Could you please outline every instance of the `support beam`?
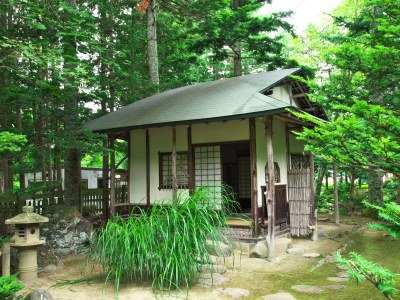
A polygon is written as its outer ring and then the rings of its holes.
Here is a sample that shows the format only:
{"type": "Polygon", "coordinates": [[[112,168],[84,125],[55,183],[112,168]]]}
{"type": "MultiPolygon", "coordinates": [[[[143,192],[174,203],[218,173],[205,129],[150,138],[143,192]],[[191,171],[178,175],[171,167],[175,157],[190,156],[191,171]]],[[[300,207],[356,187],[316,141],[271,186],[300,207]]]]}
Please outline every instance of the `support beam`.
{"type": "MultiPolygon", "coordinates": [[[[103,196],[104,206],[104,215],[106,219],[106,221],[110,218],[109,201],[109,156],[107,152],[104,152],[103,156],[102,175],[103,196]]],[[[107,138],[106,137],[103,141],[103,148],[108,150],[109,146],[109,142],[107,138]]]]}
{"type": "Polygon", "coordinates": [[[131,171],[131,135],[129,131],[127,131],[127,135],[128,151],[128,158],[127,183],[127,202],[130,203],[131,199],[130,185],[131,171]]]}
{"type": "Polygon", "coordinates": [[[194,159],[193,154],[192,135],[192,127],[188,125],[187,129],[187,133],[188,153],[188,180],[189,190],[189,194],[192,195],[194,194],[195,185],[194,176],[194,159]]]}
{"type": "Polygon", "coordinates": [[[147,206],[150,206],[151,201],[150,196],[150,142],[149,129],[146,129],[146,133],[145,131],[146,137],[146,202],[147,206]]]}
{"type": "Polygon", "coordinates": [[[178,186],[177,188],[177,183],[176,164],[176,155],[177,157],[176,148],[176,126],[172,127],[172,183],[173,201],[173,205],[176,209],[177,194],[178,186]]]}
{"type": "Polygon", "coordinates": [[[257,179],[257,175],[256,152],[256,132],[255,119],[250,117],[249,122],[249,126],[250,148],[250,159],[251,181],[251,207],[252,211],[253,231],[253,237],[258,237],[259,234],[258,229],[259,228],[258,223],[258,214],[257,179]]]}
{"type": "Polygon", "coordinates": [[[115,204],[116,200],[115,181],[115,135],[116,134],[112,133],[109,136],[109,143],[111,152],[110,155],[110,216],[111,220],[114,220],[115,216],[115,204]]]}
{"type": "Polygon", "coordinates": [[[267,145],[267,150],[268,176],[268,182],[266,182],[266,198],[268,213],[268,233],[267,237],[268,249],[268,260],[270,261],[274,260],[275,256],[275,182],[274,159],[272,137],[272,132],[273,116],[268,116],[264,118],[265,128],[265,134],[267,145]]]}

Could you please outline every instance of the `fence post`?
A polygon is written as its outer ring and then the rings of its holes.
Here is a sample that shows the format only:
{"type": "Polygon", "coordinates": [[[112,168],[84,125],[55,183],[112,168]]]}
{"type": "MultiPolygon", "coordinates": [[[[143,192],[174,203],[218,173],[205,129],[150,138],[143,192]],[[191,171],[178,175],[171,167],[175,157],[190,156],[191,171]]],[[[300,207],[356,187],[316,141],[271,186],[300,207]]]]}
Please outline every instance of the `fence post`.
{"type": "Polygon", "coordinates": [[[2,276],[10,276],[10,244],[8,243],[4,243],[2,247],[2,276]]]}

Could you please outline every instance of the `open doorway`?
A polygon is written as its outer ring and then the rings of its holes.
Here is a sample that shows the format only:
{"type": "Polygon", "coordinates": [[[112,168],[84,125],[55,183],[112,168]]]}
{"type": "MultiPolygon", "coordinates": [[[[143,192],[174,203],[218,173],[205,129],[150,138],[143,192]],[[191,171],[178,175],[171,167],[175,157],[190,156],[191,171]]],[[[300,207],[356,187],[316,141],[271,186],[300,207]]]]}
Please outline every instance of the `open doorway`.
{"type": "Polygon", "coordinates": [[[221,144],[221,150],[222,178],[223,184],[230,186],[235,195],[235,199],[238,203],[239,212],[251,216],[251,182],[250,159],[250,147],[249,142],[244,142],[221,144]]]}

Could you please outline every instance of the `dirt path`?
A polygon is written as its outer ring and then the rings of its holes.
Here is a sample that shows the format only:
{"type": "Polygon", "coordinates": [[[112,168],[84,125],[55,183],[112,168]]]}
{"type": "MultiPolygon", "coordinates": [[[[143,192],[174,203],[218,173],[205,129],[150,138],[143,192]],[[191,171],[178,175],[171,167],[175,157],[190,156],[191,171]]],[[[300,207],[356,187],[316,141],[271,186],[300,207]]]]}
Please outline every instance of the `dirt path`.
{"type": "MultiPolygon", "coordinates": [[[[198,285],[194,287],[188,292],[174,292],[170,295],[157,296],[152,293],[151,288],[132,284],[120,287],[119,299],[123,300],[134,299],[166,299],[170,298],[185,299],[233,299],[223,293],[225,288],[243,288],[250,292],[248,299],[255,299],[269,293],[269,288],[273,283],[270,277],[277,276],[293,276],[293,272],[305,270],[315,264],[319,259],[304,258],[301,254],[309,252],[317,252],[325,256],[341,247],[342,243],[335,241],[333,237],[344,232],[352,231],[355,226],[347,225],[337,226],[328,223],[319,225],[319,231],[324,233],[328,236],[321,237],[316,241],[297,239],[293,240],[293,253],[277,257],[276,261],[270,262],[264,259],[257,259],[236,253],[235,265],[230,258],[226,263],[228,269],[224,276],[230,280],[221,285],[210,288],[198,285]]],[[[58,287],[51,287],[60,280],[71,280],[93,276],[80,274],[83,258],[75,257],[65,261],[62,268],[45,273],[40,274],[40,278],[24,291],[35,288],[43,288],[49,291],[56,300],[77,300],[114,299],[114,287],[110,284],[104,287],[102,281],[96,280],[58,287]]]]}

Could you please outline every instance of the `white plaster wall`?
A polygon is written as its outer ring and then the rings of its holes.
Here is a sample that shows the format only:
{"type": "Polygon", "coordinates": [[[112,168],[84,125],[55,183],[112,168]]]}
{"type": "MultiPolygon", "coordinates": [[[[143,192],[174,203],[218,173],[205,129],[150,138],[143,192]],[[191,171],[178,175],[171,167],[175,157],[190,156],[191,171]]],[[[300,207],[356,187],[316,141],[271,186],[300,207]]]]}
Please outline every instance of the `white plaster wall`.
{"type": "Polygon", "coordinates": [[[130,177],[129,187],[130,203],[139,203],[146,204],[146,145],[145,130],[140,129],[138,130],[132,130],[130,134],[131,143],[130,164],[130,170],[129,179],[130,177]]]}
{"type": "MultiPolygon", "coordinates": [[[[150,202],[153,203],[156,201],[171,201],[172,197],[172,189],[167,189],[159,190],[159,159],[158,152],[172,152],[172,127],[162,127],[160,128],[153,128],[149,129],[150,162],[150,202]]],[[[176,152],[187,151],[188,147],[187,140],[187,126],[176,126],[176,152]]],[[[188,194],[188,190],[180,190],[181,193],[188,194]]],[[[145,178],[146,171],[144,168],[143,175],[145,178]]]]}
{"type": "MultiPolygon", "coordinates": [[[[273,93],[269,96],[274,98],[290,104],[290,94],[289,87],[285,85],[281,85],[283,86],[278,86],[273,88],[273,93]]],[[[297,102],[294,98],[291,105],[296,106],[294,107],[299,107],[298,103],[297,102]]]]}
{"type": "Polygon", "coordinates": [[[290,134],[289,137],[289,145],[290,153],[302,153],[304,152],[304,148],[305,142],[300,140],[297,140],[296,137],[298,137],[294,134],[290,134]]]}
{"type": "MultiPolygon", "coordinates": [[[[277,184],[287,184],[287,180],[286,147],[285,122],[279,119],[275,118],[273,120],[273,135],[272,139],[273,141],[274,161],[278,163],[280,168],[280,172],[281,182],[277,184]]],[[[265,168],[267,161],[267,152],[265,132],[265,126],[261,118],[256,118],[256,138],[257,136],[256,145],[257,167],[257,184],[258,188],[257,192],[258,198],[258,205],[261,206],[262,204],[261,186],[265,184],[265,168]]]]}
{"type": "Polygon", "coordinates": [[[194,124],[192,127],[192,144],[211,143],[235,141],[249,140],[249,128],[247,119],[244,120],[236,120],[224,122],[217,122],[205,124],[194,124]]]}

